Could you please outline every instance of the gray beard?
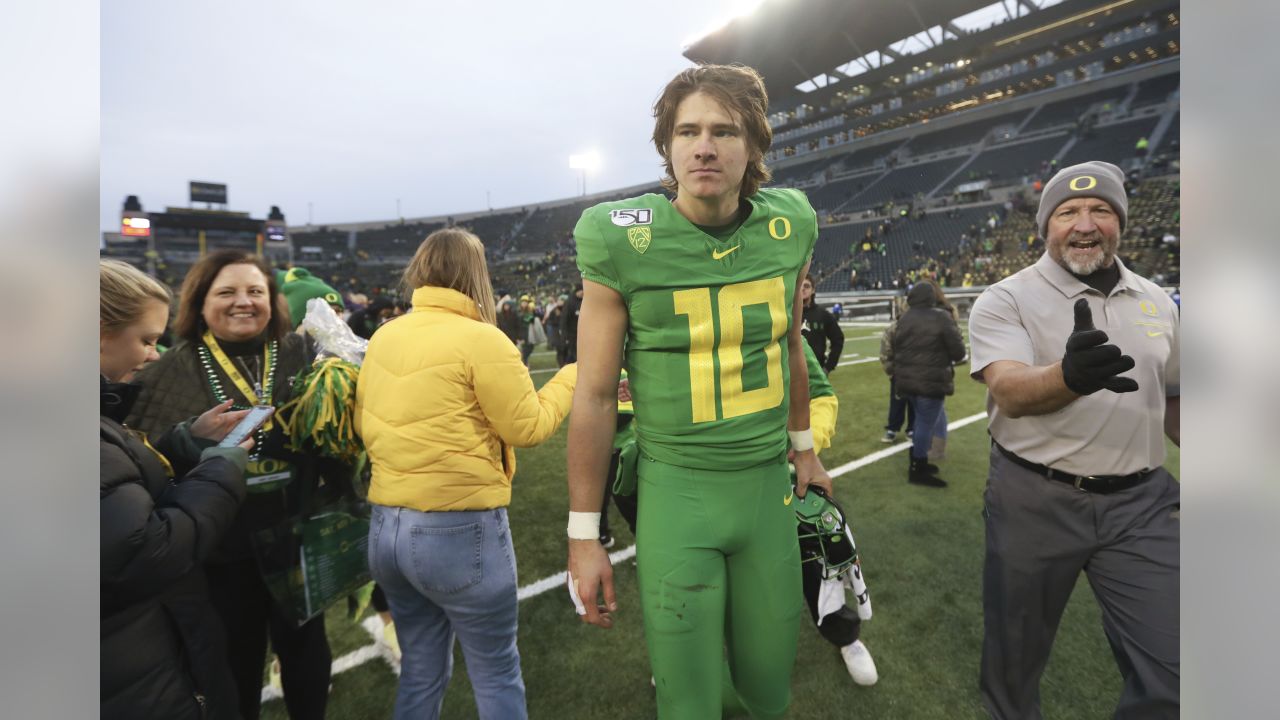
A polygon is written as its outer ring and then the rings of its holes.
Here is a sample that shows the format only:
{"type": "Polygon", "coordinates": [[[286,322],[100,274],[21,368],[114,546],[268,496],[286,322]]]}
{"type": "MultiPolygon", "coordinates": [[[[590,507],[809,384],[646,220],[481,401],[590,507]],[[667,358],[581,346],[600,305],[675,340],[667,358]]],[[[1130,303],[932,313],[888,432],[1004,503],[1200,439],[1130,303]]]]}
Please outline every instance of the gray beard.
{"type": "Polygon", "coordinates": [[[1101,255],[1097,259],[1085,262],[1077,262],[1072,260],[1069,256],[1064,254],[1064,263],[1071,272],[1077,275],[1084,276],[1090,275],[1099,270],[1105,267],[1109,267],[1113,261],[1113,256],[1109,256],[1105,254],[1101,255]]]}

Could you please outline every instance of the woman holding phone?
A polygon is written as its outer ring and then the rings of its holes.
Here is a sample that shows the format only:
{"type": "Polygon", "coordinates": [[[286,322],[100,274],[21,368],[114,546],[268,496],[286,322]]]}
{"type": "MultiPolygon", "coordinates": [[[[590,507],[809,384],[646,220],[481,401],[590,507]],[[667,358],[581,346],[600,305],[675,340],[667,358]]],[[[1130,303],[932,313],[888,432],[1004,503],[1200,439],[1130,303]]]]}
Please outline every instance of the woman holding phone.
{"type": "Polygon", "coordinates": [[[370,341],[357,383],[356,426],[372,463],[369,555],[371,572],[389,601],[402,652],[395,718],[438,718],[451,671],[454,639],[461,641],[480,719],[518,720],[527,716],[518,649],[516,564],[507,514],[516,467],[514,448],[536,446],[554,433],[569,411],[577,375],[576,365],[567,365],[537,391],[517,349],[496,325],[493,294],[480,240],[469,232],[452,228],[433,232],[422,243],[403,274],[404,288],[412,292],[413,311],[382,326],[370,341]]]}
{"type": "MultiPolygon", "coordinates": [[[[291,322],[279,299],[275,277],[256,256],[230,249],[208,253],[189,270],[181,290],[174,335],[182,341],[137,376],[144,390],[129,420],[144,431],[162,428],[192,414],[193,409],[227,401],[244,410],[256,405],[283,406],[290,398],[293,378],[309,369],[312,359],[301,336],[291,332],[291,322]]],[[[239,711],[246,720],[258,719],[268,636],[280,662],[285,705],[293,720],[324,717],[330,679],[331,657],[322,614],[301,625],[272,596],[258,568],[252,538],[255,532],[275,527],[301,512],[301,495],[347,489],[351,469],[331,460],[289,450],[279,418],[270,418],[252,435],[255,445],[246,470],[248,495],[232,528],[206,565],[211,596],[225,627],[229,661],[239,695],[239,711]]]]}
{"type": "Polygon", "coordinates": [[[123,423],[140,389],[130,381],[137,370],[157,359],[156,344],[168,321],[169,291],[160,283],[121,261],[100,261],[100,492],[101,718],[237,718],[235,689],[227,670],[223,639],[215,612],[209,601],[201,565],[230,526],[245,495],[243,473],[252,438],[235,447],[211,447],[243,416],[222,403],[152,441],[123,423]]]}

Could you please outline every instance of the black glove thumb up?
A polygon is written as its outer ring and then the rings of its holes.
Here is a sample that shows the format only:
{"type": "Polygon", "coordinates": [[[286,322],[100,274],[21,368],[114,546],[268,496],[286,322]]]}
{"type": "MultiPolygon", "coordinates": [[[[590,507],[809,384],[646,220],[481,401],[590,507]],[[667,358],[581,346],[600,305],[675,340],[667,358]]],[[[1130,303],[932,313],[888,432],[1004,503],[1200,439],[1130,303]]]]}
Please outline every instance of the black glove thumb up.
{"type": "Polygon", "coordinates": [[[1080,395],[1089,395],[1103,389],[1119,392],[1133,392],[1139,388],[1135,380],[1115,377],[1133,368],[1135,363],[1131,357],[1123,355],[1118,347],[1108,343],[1109,338],[1105,332],[1094,327],[1091,310],[1086,299],[1080,298],[1074,304],[1074,325],[1072,334],[1068,338],[1062,364],[1064,382],[1069,389],[1080,395]]]}
{"type": "Polygon", "coordinates": [[[1091,309],[1086,298],[1079,298],[1074,305],[1074,324],[1073,333],[1077,333],[1095,328],[1093,321],[1091,309]]]}

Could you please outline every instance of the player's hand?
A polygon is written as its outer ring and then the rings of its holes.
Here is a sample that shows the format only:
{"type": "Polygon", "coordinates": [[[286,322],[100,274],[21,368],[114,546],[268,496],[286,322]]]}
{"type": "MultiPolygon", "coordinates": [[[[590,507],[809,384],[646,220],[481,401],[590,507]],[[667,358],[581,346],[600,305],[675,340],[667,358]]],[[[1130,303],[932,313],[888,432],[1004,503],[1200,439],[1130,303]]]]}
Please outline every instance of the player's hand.
{"type": "Polygon", "coordinates": [[[806,495],[808,486],[812,484],[822,488],[830,496],[834,496],[831,478],[812,449],[795,453],[792,461],[796,470],[796,494],[803,499],[806,495]]]}
{"type": "Polygon", "coordinates": [[[606,550],[597,539],[583,540],[568,539],[568,572],[567,581],[568,589],[583,622],[609,629],[613,624],[611,613],[617,609],[611,566],[606,550]],[[603,604],[598,604],[601,588],[603,592],[603,604]]]}
{"type": "Polygon", "coordinates": [[[231,410],[233,400],[227,400],[202,414],[190,425],[189,430],[192,436],[216,442],[221,441],[230,430],[234,428],[241,419],[251,411],[247,410],[231,410]]]}
{"type": "Polygon", "coordinates": [[[1074,305],[1075,318],[1073,331],[1068,340],[1062,362],[1063,379],[1068,389],[1080,395],[1089,395],[1103,389],[1118,393],[1138,391],[1139,386],[1135,380],[1116,376],[1135,367],[1135,362],[1132,357],[1124,355],[1116,345],[1108,343],[1109,338],[1105,332],[1094,327],[1091,310],[1086,299],[1080,298],[1074,305]]]}
{"type": "Polygon", "coordinates": [[[618,389],[618,401],[622,403],[632,402],[632,398],[629,386],[629,379],[623,379],[619,382],[618,389]]]}

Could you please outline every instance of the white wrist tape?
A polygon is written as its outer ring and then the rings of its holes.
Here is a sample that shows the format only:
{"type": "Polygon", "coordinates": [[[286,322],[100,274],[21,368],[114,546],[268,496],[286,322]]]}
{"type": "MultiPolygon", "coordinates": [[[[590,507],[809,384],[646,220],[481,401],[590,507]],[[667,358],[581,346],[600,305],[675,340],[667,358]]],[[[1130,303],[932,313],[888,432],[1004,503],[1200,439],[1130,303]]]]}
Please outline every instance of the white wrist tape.
{"type": "Polygon", "coordinates": [[[567,528],[568,538],[580,540],[598,540],[601,512],[578,512],[570,511],[567,528]]]}
{"type": "Polygon", "coordinates": [[[811,428],[799,431],[788,431],[792,448],[797,452],[802,452],[812,450],[815,446],[812,430],[811,428]]]}

